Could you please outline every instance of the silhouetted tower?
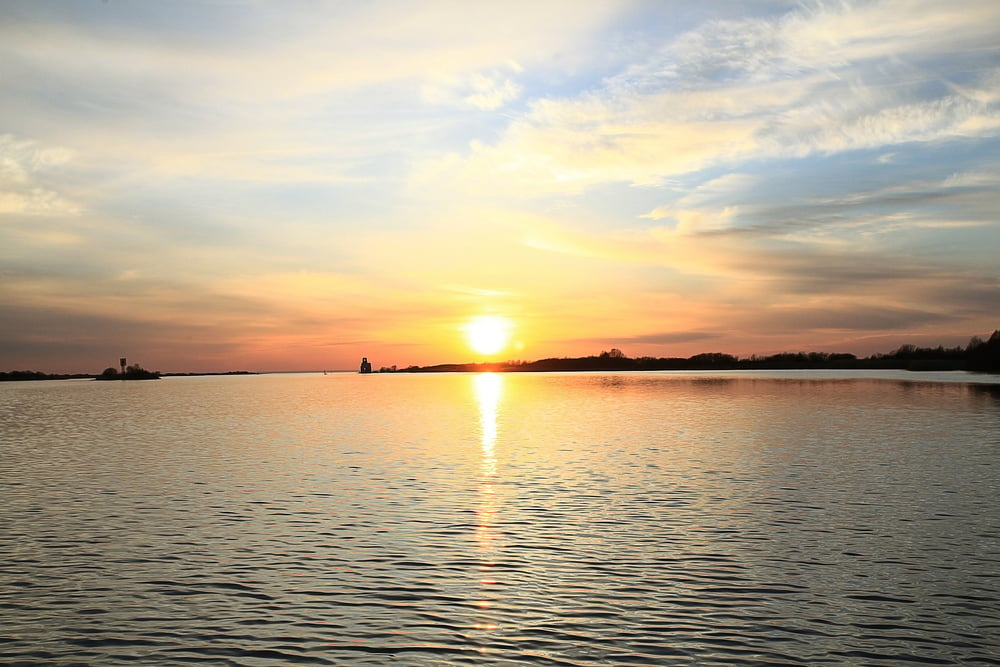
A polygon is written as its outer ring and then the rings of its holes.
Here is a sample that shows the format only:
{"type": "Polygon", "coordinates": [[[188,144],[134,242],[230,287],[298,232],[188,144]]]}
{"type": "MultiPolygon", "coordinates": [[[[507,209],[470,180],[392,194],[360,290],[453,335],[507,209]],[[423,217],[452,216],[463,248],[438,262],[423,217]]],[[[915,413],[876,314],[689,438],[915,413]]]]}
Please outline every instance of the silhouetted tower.
{"type": "Polygon", "coordinates": [[[367,357],[363,357],[360,368],[360,373],[364,374],[368,374],[372,372],[372,364],[368,361],[367,357]]]}
{"type": "Polygon", "coordinates": [[[126,365],[127,361],[125,357],[121,357],[119,361],[120,362],[121,372],[123,379],[124,379],[126,369],[126,365]]]}

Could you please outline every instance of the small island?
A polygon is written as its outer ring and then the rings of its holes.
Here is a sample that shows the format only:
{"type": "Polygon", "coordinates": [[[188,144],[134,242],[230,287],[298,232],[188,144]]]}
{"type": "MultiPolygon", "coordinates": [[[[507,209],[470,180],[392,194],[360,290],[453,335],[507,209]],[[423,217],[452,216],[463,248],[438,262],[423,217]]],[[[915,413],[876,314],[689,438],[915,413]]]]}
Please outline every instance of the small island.
{"type": "Polygon", "coordinates": [[[124,367],[121,372],[112,367],[108,367],[99,375],[93,379],[101,381],[120,380],[147,380],[160,379],[161,375],[160,371],[149,371],[142,368],[139,364],[135,364],[124,367]]]}

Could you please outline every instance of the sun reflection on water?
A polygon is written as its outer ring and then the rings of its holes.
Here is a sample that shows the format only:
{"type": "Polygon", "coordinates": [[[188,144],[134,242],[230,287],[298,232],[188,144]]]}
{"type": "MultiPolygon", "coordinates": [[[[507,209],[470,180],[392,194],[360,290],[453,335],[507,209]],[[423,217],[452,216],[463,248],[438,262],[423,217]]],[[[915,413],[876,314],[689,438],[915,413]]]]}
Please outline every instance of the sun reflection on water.
{"type": "Polygon", "coordinates": [[[479,495],[477,510],[478,523],[477,534],[480,546],[484,552],[491,550],[495,535],[494,522],[498,507],[494,485],[497,472],[496,446],[497,430],[497,409],[502,392],[502,380],[500,376],[492,373],[484,373],[474,377],[474,389],[480,412],[481,434],[481,457],[479,495]]]}
{"type": "MultiPolygon", "coordinates": [[[[475,625],[476,631],[492,633],[497,630],[498,624],[492,609],[498,598],[498,589],[492,571],[496,561],[497,547],[495,543],[498,533],[495,526],[500,506],[495,486],[497,475],[496,443],[497,439],[497,414],[503,383],[501,376],[489,372],[474,376],[474,391],[480,413],[481,441],[481,456],[478,497],[476,508],[477,521],[476,534],[481,556],[479,579],[481,591],[478,606],[483,616],[475,625]]],[[[486,652],[485,646],[480,650],[486,652]]]]}

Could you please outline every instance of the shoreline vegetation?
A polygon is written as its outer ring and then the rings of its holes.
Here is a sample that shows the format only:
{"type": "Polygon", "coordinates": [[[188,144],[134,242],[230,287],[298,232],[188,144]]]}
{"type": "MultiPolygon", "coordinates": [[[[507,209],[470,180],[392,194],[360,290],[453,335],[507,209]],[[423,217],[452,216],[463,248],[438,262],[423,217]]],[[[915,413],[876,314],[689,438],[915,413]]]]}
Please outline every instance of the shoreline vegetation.
{"type": "Polygon", "coordinates": [[[162,373],[158,371],[148,371],[139,367],[137,371],[131,367],[127,368],[124,376],[113,368],[108,368],[99,375],[78,373],[72,374],[50,374],[33,371],[20,371],[0,372],[0,381],[21,381],[81,379],[103,381],[139,380],[158,379],[164,377],[226,376],[231,375],[257,375],[257,372],[245,371],[205,372],[180,372],[162,373]]]}
{"type": "Polygon", "coordinates": [[[397,370],[393,367],[379,369],[381,373],[472,372],[644,371],[735,370],[827,370],[832,369],[855,370],[964,371],[1000,373],[1000,330],[996,330],[986,342],[974,336],[966,347],[943,348],[923,348],[912,345],[904,345],[891,352],[863,358],[847,353],[806,352],[790,353],[786,352],[768,356],[753,355],[743,358],[723,353],[704,353],[685,358],[628,357],[619,349],[612,349],[595,356],[571,358],[550,358],[534,361],[516,361],[412,366],[397,370]]]}
{"type": "Polygon", "coordinates": [[[106,368],[102,373],[93,379],[103,381],[124,380],[148,380],[159,379],[161,374],[157,371],[148,371],[137,364],[133,364],[124,369],[124,373],[118,372],[115,368],[111,367],[106,368]]]}
{"type": "MultiPolygon", "coordinates": [[[[428,366],[382,367],[375,373],[492,372],[644,371],[729,370],[881,370],[1000,372],[1000,330],[995,330],[987,341],[974,336],[965,347],[945,348],[941,345],[930,349],[906,344],[892,351],[861,358],[849,353],[805,352],[790,353],[786,352],[768,356],[753,355],[743,358],[720,352],[698,354],[688,358],[670,357],[629,357],[616,347],[595,356],[568,358],[548,358],[535,361],[518,361],[442,364],[428,366]]],[[[104,381],[158,379],[162,377],[178,377],[259,374],[251,371],[161,373],[157,371],[147,371],[136,364],[126,368],[124,375],[114,368],[108,367],[100,374],[49,374],[33,371],[0,372],[0,381],[91,379],[104,381]]]]}

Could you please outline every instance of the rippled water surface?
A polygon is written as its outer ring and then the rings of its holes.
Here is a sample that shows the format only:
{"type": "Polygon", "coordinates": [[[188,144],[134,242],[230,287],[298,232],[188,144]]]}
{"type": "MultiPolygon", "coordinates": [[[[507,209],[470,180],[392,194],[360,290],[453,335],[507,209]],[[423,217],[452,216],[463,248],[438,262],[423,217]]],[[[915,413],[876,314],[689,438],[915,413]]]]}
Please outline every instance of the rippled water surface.
{"type": "Polygon", "coordinates": [[[793,373],[760,376],[666,374],[357,375],[353,374],[167,378],[156,382],[0,383],[0,664],[415,665],[999,665],[1000,656],[1000,390],[987,385],[793,373]]]}

